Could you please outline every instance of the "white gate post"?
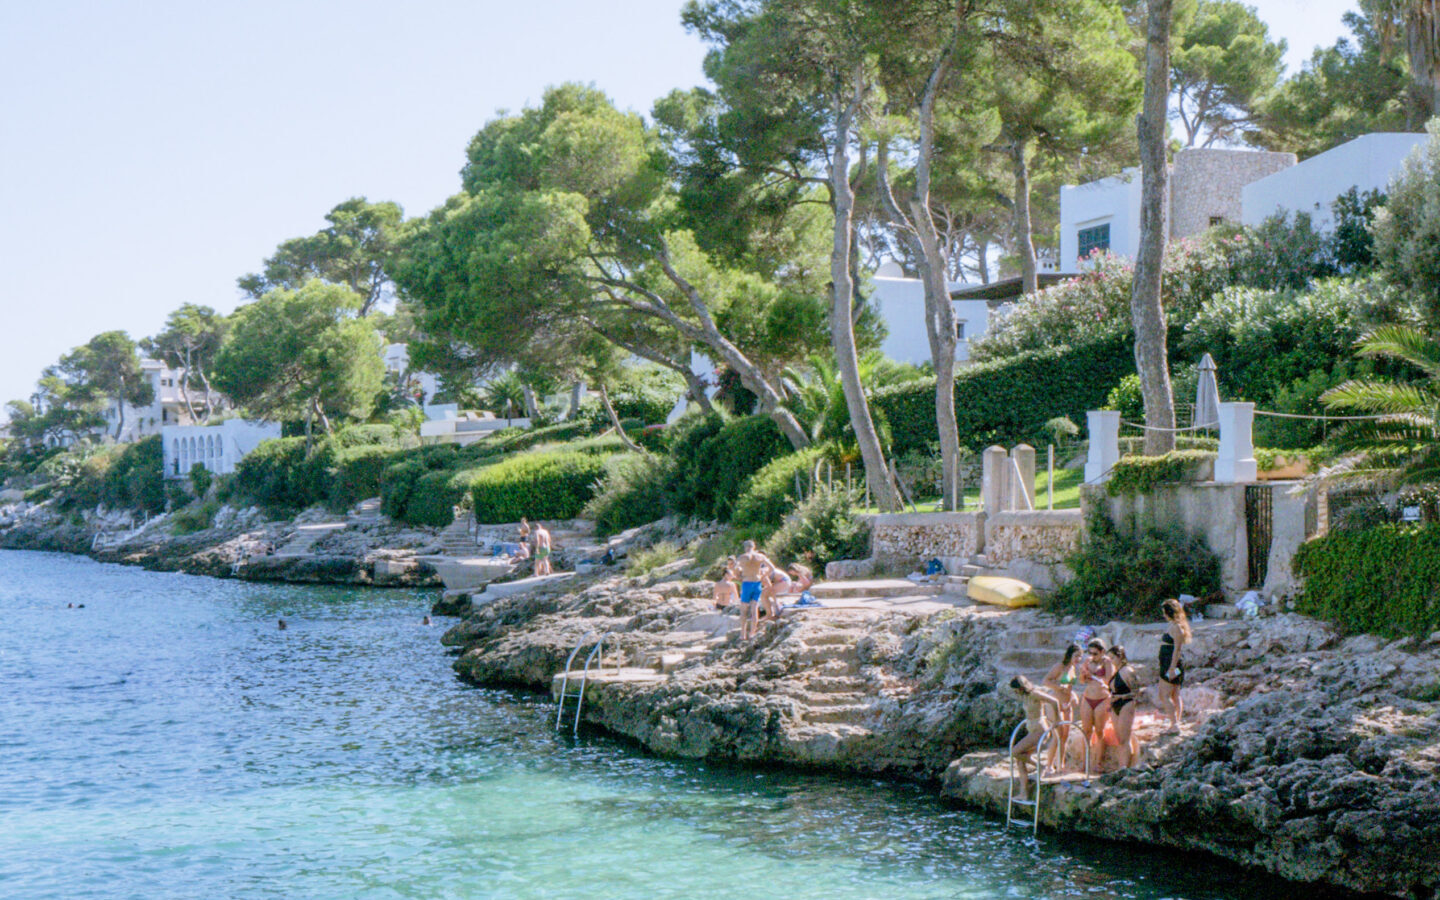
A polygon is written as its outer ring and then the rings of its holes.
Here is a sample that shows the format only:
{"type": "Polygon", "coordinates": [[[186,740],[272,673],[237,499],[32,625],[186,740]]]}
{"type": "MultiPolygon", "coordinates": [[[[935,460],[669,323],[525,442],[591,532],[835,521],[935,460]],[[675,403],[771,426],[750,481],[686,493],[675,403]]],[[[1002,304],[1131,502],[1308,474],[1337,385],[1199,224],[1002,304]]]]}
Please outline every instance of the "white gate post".
{"type": "Polygon", "coordinates": [[[1088,453],[1084,474],[1086,483],[1096,483],[1108,478],[1108,474],[1120,457],[1118,440],[1121,421],[1120,411],[1104,410],[1087,411],[1088,453]]]}
{"type": "Polygon", "coordinates": [[[1252,434],[1254,404],[1247,402],[1221,402],[1219,406],[1219,451],[1215,466],[1215,481],[1225,483],[1250,483],[1256,481],[1258,469],[1254,454],[1252,434]]]}

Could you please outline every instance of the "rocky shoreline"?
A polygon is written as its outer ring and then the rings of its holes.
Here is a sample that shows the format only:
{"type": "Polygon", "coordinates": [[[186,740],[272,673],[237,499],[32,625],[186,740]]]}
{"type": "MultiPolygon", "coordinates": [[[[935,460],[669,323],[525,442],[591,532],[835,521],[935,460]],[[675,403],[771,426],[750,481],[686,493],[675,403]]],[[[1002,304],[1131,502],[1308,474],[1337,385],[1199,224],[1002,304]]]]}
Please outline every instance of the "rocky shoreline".
{"type": "Polygon", "coordinates": [[[119,530],[102,516],[90,515],[77,521],[40,505],[14,511],[0,526],[0,549],[62,552],[88,556],[98,561],[138,566],[150,570],[256,581],[395,587],[428,587],[440,584],[434,569],[419,557],[440,552],[438,530],[395,526],[385,519],[348,517],[330,523],[334,527],[300,553],[288,554],[283,551],[307,526],[327,522],[331,517],[312,509],[291,520],[266,520],[256,509],[242,510],[222,507],[209,528],[183,535],[173,534],[164,520],[155,520],[137,529],[119,530]]]}
{"type": "MultiPolygon", "coordinates": [[[[663,755],[809,767],[935,783],[950,802],[1003,814],[1007,777],[1002,750],[1021,711],[997,684],[1049,657],[1077,626],[1034,610],[1006,611],[957,603],[940,610],[858,602],[788,616],[752,643],[741,644],[709,606],[709,583],[672,576],[670,580],[607,578],[500,600],[474,609],[442,639],[459,653],[454,668],[467,681],[548,690],[572,648],[587,633],[614,632],[616,674],[591,683],[583,719],[663,755]]],[[[1202,851],[1298,882],[1411,898],[1435,898],[1440,884],[1440,638],[1387,642],[1365,636],[1343,639],[1325,624],[1288,613],[1251,622],[1204,623],[1191,650],[1187,721],[1179,732],[1167,732],[1154,712],[1145,713],[1140,731],[1147,742],[1142,765],[1082,783],[1075,777],[1046,794],[1041,826],[1135,843],[1202,851]]],[[[1159,628],[1110,622],[1099,631],[1126,644],[1135,659],[1152,659],[1159,628]]]]}

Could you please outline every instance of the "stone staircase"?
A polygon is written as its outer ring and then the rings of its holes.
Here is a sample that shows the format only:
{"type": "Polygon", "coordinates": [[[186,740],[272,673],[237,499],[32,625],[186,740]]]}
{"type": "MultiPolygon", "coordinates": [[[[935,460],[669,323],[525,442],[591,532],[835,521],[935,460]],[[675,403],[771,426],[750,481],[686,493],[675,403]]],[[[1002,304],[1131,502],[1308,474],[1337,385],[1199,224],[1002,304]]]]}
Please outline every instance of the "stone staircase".
{"type": "Polygon", "coordinates": [[[348,514],[347,519],[352,524],[362,526],[382,523],[384,517],[381,512],[381,499],[377,497],[360,501],[348,514]]]}
{"type": "Polygon", "coordinates": [[[464,558],[481,555],[481,549],[477,544],[474,536],[470,532],[470,526],[468,517],[457,517],[452,523],[444,528],[439,535],[440,553],[444,556],[464,558]]]}
{"type": "Polygon", "coordinates": [[[296,557],[312,555],[315,544],[333,532],[346,529],[349,523],[343,522],[324,522],[307,524],[298,526],[287,542],[276,550],[274,557],[296,557]]]}

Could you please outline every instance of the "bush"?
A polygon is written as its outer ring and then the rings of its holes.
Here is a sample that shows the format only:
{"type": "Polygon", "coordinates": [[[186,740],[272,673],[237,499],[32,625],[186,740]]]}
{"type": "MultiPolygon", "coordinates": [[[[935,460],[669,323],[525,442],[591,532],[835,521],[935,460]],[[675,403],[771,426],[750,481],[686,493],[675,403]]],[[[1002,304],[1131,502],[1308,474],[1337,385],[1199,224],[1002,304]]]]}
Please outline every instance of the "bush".
{"type": "Polygon", "coordinates": [[[680,549],[675,543],[667,541],[661,541],[648,548],[636,551],[629,556],[626,567],[627,574],[633,576],[639,576],[647,574],[653,570],[669,564],[680,558],[680,549]]]}
{"type": "Polygon", "coordinates": [[[870,530],[867,524],[851,513],[856,497],[843,487],[830,488],[822,486],[783,521],[780,527],[765,544],[766,553],[780,565],[785,560],[800,561],[816,571],[822,571],[827,563],[834,560],[868,558],[870,551],[870,530]]]}
{"type": "Polygon", "coordinates": [[[483,470],[474,478],[470,488],[476,520],[483,523],[511,522],[525,516],[535,519],[565,519],[577,517],[595,492],[596,486],[605,473],[605,461],[595,455],[570,450],[513,457],[483,470]]]}
{"type": "Polygon", "coordinates": [[[594,521],[599,535],[606,536],[662,518],[668,512],[666,486],[670,473],[670,465],[667,458],[649,454],[614,455],[605,461],[606,473],[603,481],[582,512],[583,517],[594,521]]]}
{"type": "Polygon", "coordinates": [[[769,417],[750,416],[726,422],[716,413],[687,420],[672,442],[671,456],[675,465],[667,488],[674,510],[683,514],[726,522],[730,520],[736,499],[740,496],[749,478],[771,461],[791,451],[789,443],[769,417]]]}
{"type": "Polygon", "coordinates": [[[454,507],[463,497],[467,481],[456,482],[460,474],[448,469],[426,470],[415,480],[406,505],[399,519],[411,525],[438,527],[442,528],[451,524],[454,519],[454,507]]]}
{"type": "Polygon", "coordinates": [[[1293,562],[1295,572],[1304,578],[1303,590],[1296,602],[1298,611],[1335,623],[1345,633],[1370,632],[1388,637],[1423,636],[1440,628],[1440,596],[1434,588],[1440,581],[1440,523],[1417,526],[1389,525],[1355,531],[1335,531],[1302,545],[1293,562]]]}
{"type": "Polygon", "coordinates": [[[779,528],[785,516],[794,510],[800,498],[795,489],[797,476],[803,486],[808,487],[815,467],[825,455],[821,448],[813,447],[773,459],[754,474],[735,503],[732,524],[736,528],[758,536],[767,536],[779,528]]]}
{"type": "Polygon", "coordinates": [[[151,435],[126,446],[114,459],[105,473],[101,491],[102,500],[108,507],[133,509],[152,514],[163,512],[166,502],[163,472],[163,449],[160,435],[151,435]]]}
{"type": "Polygon", "coordinates": [[[1150,621],[1161,619],[1161,602],[1184,593],[1205,598],[1220,593],[1220,561],[1201,538],[1190,536],[1178,529],[1153,529],[1135,534],[1121,534],[1105,514],[1095,511],[1087,522],[1086,537],[1080,549],[1066,561],[1075,575],[1044,602],[1056,614],[1070,614],[1095,624],[1115,619],[1150,621]]]}
{"type": "Polygon", "coordinates": [[[307,457],[304,437],[267,439],[238,463],[231,489],[232,494],[274,511],[284,511],[302,509],[325,500],[329,494],[330,478],[328,471],[333,451],[328,442],[321,442],[316,451],[307,457]]]}
{"type": "Polygon", "coordinates": [[[333,464],[329,477],[330,486],[326,504],[333,510],[340,511],[350,508],[360,501],[381,495],[384,475],[398,452],[393,445],[356,445],[333,453],[333,464]]]}
{"type": "MultiPolygon", "coordinates": [[[[956,377],[955,402],[960,445],[980,448],[994,444],[1011,445],[1023,441],[1038,445],[1045,443],[1047,421],[1064,415],[1081,422],[1086,411],[1101,407],[1113,386],[1125,375],[1134,372],[1133,352],[1129,338],[1121,334],[1075,347],[1024,352],[1012,358],[962,367],[956,377]]],[[[923,452],[938,439],[934,407],[934,378],[876,390],[870,404],[885,414],[893,434],[892,453],[923,452]]]]}
{"type": "Polygon", "coordinates": [[[1430,324],[1440,323],[1440,201],[1440,133],[1440,124],[1433,121],[1426,126],[1431,138],[1415,151],[1390,186],[1387,204],[1377,211],[1374,222],[1374,254],[1386,279],[1393,284],[1416,297],[1430,324]]]}
{"type": "Polygon", "coordinates": [[[383,514],[395,520],[406,521],[406,510],[419,479],[430,471],[450,469],[459,465],[461,461],[461,454],[456,446],[448,444],[437,444],[399,453],[394,455],[382,475],[380,485],[381,507],[383,514]]]}
{"type": "Polygon", "coordinates": [[[213,473],[201,463],[197,462],[193,464],[188,474],[188,478],[192,491],[196,497],[202,498],[207,494],[214,479],[213,473]]]}
{"type": "Polygon", "coordinates": [[[1214,460],[1218,454],[1204,450],[1175,450],[1160,456],[1137,456],[1125,457],[1116,462],[1106,483],[1107,493],[1112,496],[1151,494],[1157,484],[1199,480],[1200,470],[1206,462],[1214,460]]]}
{"type": "Polygon", "coordinates": [[[173,513],[169,521],[171,532],[176,535],[187,535],[210,528],[220,505],[218,500],[210,498],[197,500],[173,513]]]}
{"type": "Polygon", "coordinates": [[[676,373],[656,365],[645,365],[627,371],[625,379],[610,390],[610,399],[619,419],[636,419],[641,426],[664,422],[685,387],[683,379],[676,373]]]}

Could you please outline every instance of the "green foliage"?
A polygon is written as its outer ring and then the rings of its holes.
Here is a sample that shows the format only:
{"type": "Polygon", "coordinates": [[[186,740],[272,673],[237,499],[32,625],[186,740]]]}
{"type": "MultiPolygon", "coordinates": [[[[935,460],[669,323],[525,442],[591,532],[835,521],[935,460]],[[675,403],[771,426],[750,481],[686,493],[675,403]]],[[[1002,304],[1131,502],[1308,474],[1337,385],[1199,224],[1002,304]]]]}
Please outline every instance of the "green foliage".
{"type": "Polygon", "coordinates": [[[381,494],[383,475],[395,457],[396,449],[392,446],[374,444],[348,447],[334,451],[331,457],[333,461],[328,474],[329,488],[326,503],[332,510],[339,511],[348,509],[361,501],[381,494]]]}
{"type": "Polygon", "coordinates": [[[1216,458],[1216,453],[1203,450],[1175,450],[1160,456],[1135,456],[1125,457],[1116,462],[1106,483],[1107,493],[1112,496],[1132,496],[1152,493],[1156,485],[1197,480],[1203,464],[1216,458]]]}
{"type": "Polygon", "coordinates": [[[699,416],[677,423],[677,434],[672,443],[671,454],[674,464],[668,488],[674,510],[682,514],[725,522],[730,520],[735,503],[748,479],[770,461],[790,451],[790,446],[773,421],[763,416],[743,417],[726,423],[717,413],[706,416],[699,416]]]}
{"type": "Polygon", "coordinates": [[[606,473],[603,482],[583,510],[582,517],[594,521],[598,534],[606,536],[662,518],[668,510],[666,487],[670,474],[669,459],[653,454],[617,454],[605,460],[606,473]]]}
{"type": "MultiPolygon", "coordinates": [[[[980,448],[993,444],[1011,445],[1023,441],[1038,445],[1044,443],[1046,422],[1057,416],[1082,417],[1086,411],[1099,408],[1116,382],[1135,367],[1129,337],[1118,335],[1070,348],[1050,348],[1020,353],[1011,358],[966,366],[958,371],[955,386],[955,402],[960,445],[980,448]]],[[[878,390],[871,398],[872,407],[881,411],[888,421],[893,435],[893,451],[898,454],[924,449],[938,440],[934,408],[934,378],[878,390]]]]}
{"type": "Polygon", "coordinates": [[[163,473],[163,449],[160,435],[151,435],[124,447],[114,458],[105,472],[101,495],[103,501],[108,507],[133,509],[152,514],[163,512],[166,503],[163,473]]]}
{"type": "Polygon", "coordinates": [[[749,534],[763,536],[769,535],[780,526],[786,515],[793,511],[799,499],[796,489],[797,479],[803,488],[808,488],[815,466],[826,456],[821,448],[813,447],[775,458],[754,474],[735,503],[731,522],[734,527],[749,534]]]}
{"type": "Polygon", "coordinates": [[[680,548],[672,542],[666,541],[660,541],[647,548],[633,552],[627,559],[626,572],[632,576],[642,576],[656,569],[673,562],[680,558],[680,548]]]}
{"type": "Polygon", "coordinates": [[[480,472],[473,480],[470,488],[476,520],[483,523],[513,522],[525,515],[532,519],[566,519],[578,516],[592,496],[605,473],[605,461],[597,455],[571,451],[559,451],[548,453],[535,453],[509,458],[480,472]]]}
{"type": "Polygon", "coordinates": [[[635,419],[642,425],[650,425],[664,422],[685,387],[684,382],[677,373],[653,364],[626,369],[623,378],[610,387],[609,395],[617,416],[622,420],[635,419]]]}
{"type": "Polygon", "coordinates": [[[1389,637],[1423,636],[1440,628],[1440,597],[1434,586],[1440,582],[1440,524],[1431,523],[1418,526],[1388,525],[1360,530],[1333,531],[1301,546],[1293,561],[1294,571],[1304,578],[1304,588],[1296,602],[1300,612],[1335,623],[1345,633],[1369,632],[1389,637]]]}
{"type": "Polygon", "coordinates": [[[1191,536],[1178,529],[1154,529],[1135,534],[1122,534],[1103,512],[1092,513],[1081,548],[1066,561],[1075,576],[1045,600],[1046,608],[1058,614],[1074,615],[1096,625],[1110,620],[1147,621],[1160,620],[1162,601],[1184,593],[1204,598],[1220,593],[1220,569],[1219,560],[1200,537],[1191,536]]]}
{"type": "Polygon", "coordinates": [[[220,505],[219,500],[212,498],[202,498],[172,513],[169,522],[172,533],[176,535],[186,535],[202,531],[211,527],[220,505]]]}
{"type": "Polygon", "coordinates": [[[1254,8],[1235,0],[1201,0],[1195,15],[1184,30],[1172,57],[1172,91],[1176,99],[1176,112],[1187,135],[1187,145],[1195,145],[1198,133],[1204,132],[1206,146],[1212,140],[1233,142],[1253,126],[1253,111],[1276,89],[1283,67],[1284,41],[1271,42],[1266,24],[1258,18],[1254,8]]]}
{"type": "Polygon", "coordinates": [[[321,458],[322,454],[307,457],[304,438],[280,438],[262,442],[238,463],[231,486],[232,494],[273,511],[281,512],[303,509],[325,498],[329,484],[324,474],[326,460],[321,458]]]}
{"type": "Polygon", "coordinates": [[[1440,325],[1440,121],[1432,119],[1427,128],[1429,140],[1413,153],[1391,185],[1386,205],[1377,211],[1374,223],[1374,250],[1384,278],[1415,297],[1430,326],[1440,325]]]}
{"type": "Polygon", "coordinates": [[[851,513],[856,497],[840,485],[833,489],[821,487],[783,520],[780,527],[765,543],[766,553],[779,564],[789,561],[799,561],[816,571],[823,571],[826,564],[832,560],[868,558],[870,551],[870,527],[851,513]]]}
{"type": "Polygon", "coordinates": [[[214,479],[213,474],[202,463],[193,464],[188,474],[188,478],[192,491],[196,497],[202,498],[207,494],[214,479]]]}
{"type": "Polygon", "coordinates": [[[1111,391],[1101,409],[1119,411],[1123,420],[1134,422],[1144,420],[1144,403],[1141,383],[1138,374],[1126,374],[1111,391]]]}
{"type": "Polygon", "coordinates": [[[409,515],[408,509],[416,490],[417,484],[421,478],[434,471],[452,471],[462,465],[462,458],[458,448],[451,444],[437,444],[411,450],[395,455],[382,474],[380,482],[381,509],[384,515],[396,520],[416,524],[409,515]]]}

